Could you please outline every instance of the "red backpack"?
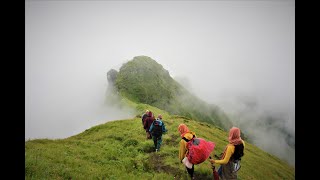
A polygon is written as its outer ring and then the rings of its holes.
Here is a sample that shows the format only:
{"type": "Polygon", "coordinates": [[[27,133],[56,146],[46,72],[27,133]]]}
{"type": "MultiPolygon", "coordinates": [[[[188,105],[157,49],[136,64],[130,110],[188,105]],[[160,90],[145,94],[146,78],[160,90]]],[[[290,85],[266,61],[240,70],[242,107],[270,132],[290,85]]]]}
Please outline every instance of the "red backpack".
{"type": "Polygon", "coordinates": [[[186,156],[187,156],[188,160],[193,164],[199,164],[203,162],[207,159],[209,158],[211,152],[214,150],[215,144],[214,142],[204,140],[203,138],[195,138],[195,136],[190,140],[185,139],[187,138],[183,138],[187,143],[188,152],[186,156]]]}

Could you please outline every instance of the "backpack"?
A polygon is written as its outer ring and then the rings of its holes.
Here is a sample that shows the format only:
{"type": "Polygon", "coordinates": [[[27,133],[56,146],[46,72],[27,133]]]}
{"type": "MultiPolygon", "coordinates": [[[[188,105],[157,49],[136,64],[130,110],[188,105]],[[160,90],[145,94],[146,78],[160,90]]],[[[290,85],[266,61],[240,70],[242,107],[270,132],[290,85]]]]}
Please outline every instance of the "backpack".
{"type": "Polygon", "coordinates": [[[193,164],[199,164],[203,162],[207,159],[209,158],[211,152],[214,150],[215,144],[214,142],[204,140],[203,138],[195,138],[195,136],[192,136],[194,137],[190,140],[188,140],[184,137],[183,139],[187,142],[187,147],[188,151],[187,155],[186,155],[189,161],[193,164]]]}
{"type": "Polygon", "coordinates": [[[233,172],[237,172],[241,167],[241,157],[245,154],[243,153],[244,147],[244,145],[242,144],[238,144],[240,145],[235,145],[235,150],[233,156],[232,154],[233,158],[233,168],[234,168],[233,172]]]}
{"type": "Polygon", "coordinates": [[[144,121],[148,115],[145,113],[142,115],[142,124],[144,124],[144,121]]]}
{"type": "Polygon", "coordinates": [[[162,123],[160,121],[156,120],[153,122],[153,125],[152,136],[156,137],[160,137],[162,134],[162,123]]]}
{"type": "Polygon", "coordinates": [[[234,160],[241,160],[241,158],[244,154],[243,152],[244,148],[244,145],[242,144],[238,144],[240,145],[235,145],[235,150],[233,155],[232,155],[234,160]]]}

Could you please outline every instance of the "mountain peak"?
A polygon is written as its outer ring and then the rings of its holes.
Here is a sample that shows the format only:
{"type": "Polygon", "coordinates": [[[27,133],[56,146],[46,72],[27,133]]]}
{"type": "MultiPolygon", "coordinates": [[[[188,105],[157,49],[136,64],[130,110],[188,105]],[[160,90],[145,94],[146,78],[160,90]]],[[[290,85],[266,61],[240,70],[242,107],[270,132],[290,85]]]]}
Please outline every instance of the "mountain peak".
{"type": "Polygon", "coordinates": [[[116,77],[115,86],[118,92],[123,96],[138,103],[148,104],[167,111],[172,114],[180,115],[200,121],[204,121],[216,125],[221,128],[227,130],[232,127],[232,123],[225,114],[219,107],[210,105],[191,93],[171,77],[168,70],[164,69],[162,65],[148,56],[135,56],[133,59],[122,65],[116,77]]]}

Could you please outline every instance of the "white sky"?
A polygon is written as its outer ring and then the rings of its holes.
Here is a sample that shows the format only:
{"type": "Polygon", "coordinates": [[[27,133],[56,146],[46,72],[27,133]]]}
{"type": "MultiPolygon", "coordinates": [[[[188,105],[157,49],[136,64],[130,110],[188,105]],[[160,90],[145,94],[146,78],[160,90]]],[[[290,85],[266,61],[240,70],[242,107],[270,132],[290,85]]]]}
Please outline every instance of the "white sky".
{"type": "Polygon", "coordinates": [[[109,120],[129,118],[133,116],[130,112],[121,112],[110,107],[103,107],[104,95],[107,85],[106,72],[112,68],[118,69],[126,60],[131,60],[134,56],[145,55],[154,59],[170,72],[171,76],[186,79],[189,89],[199,97],[209,103],[217,104],[227,111],[234,111],[238,107],[232,103],[239,101],[239,96],[250,96],[257,100],[262,111],[275,112],[283,112],[289,116],[286,122],[289,129],[294,133],[295,83],[295,4],[293,0],[271,1],[242,1],[237,1],[77,1],[26,1],[25,26],[25,56],[26,84],[25,88],[26,102],[26,128],[26,138],[63,138],[79,133],[92,126],[109,120]]]}

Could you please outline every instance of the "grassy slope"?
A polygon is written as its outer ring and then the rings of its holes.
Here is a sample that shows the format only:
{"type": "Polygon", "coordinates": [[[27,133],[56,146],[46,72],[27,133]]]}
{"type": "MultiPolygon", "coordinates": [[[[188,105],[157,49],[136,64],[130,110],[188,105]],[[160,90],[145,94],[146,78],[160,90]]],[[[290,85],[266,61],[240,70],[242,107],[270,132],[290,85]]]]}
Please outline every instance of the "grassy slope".
{"type": "MultiPolygon", "coordinates": [[[[161,110],[151,106],[129,102],[134,107],[142,112],[146,109],[152,110],[156,115],[160,113],[163,114],[168,133],[163,136],[163,143],[161,151],[157,153],[153,153],[153,144],[152,140],[146,140],[140,117],[131,119],[111,122],[92,127],[77,135],[64,139],[53,140],[45,139],[30,140],[25,143],[25,178],[30,179],[137,179],[174,179],[187,179],[187,175],[182,164],[179,163],[178,156],[178,144],[180,140],[177,128],[180,123],[184,123],[189,126],[190,130],[195,131],[198,137],[202,137],[216,143],[215,154],[220,154],[227,143],[227,132],[210,124],[199,122],[181,117],[175,116],[171,116],[167,113],[161,110]]],[[[242,159],[242,167],[238,173],[239,179],[295,179],[294,169],[287,164],[276,157],[261,150],[252,144],[246,143],[245,155],[242,159]]],[[[201,179],[212,179],[212,171],[210,167],[210,163],[207,161],[203,163],[195,166],[195,176],[201,179]]]]}
{"type": "Polygon", "coordinates": [[[173,79],[170,75],[168,71],[163,68],[161,64],[159,64],[151,58],[146,56],[138,56],[133,58],[133,59],[122,65],[115,81],[115,87],[122,97],[125,97],[135,102],[149,104],[164,110],[172,114],[182,115],[195,120],[210,123],[229,131],[233,124],[223,111],[219,107],[209,104],[195,96],[173,79]]]}

